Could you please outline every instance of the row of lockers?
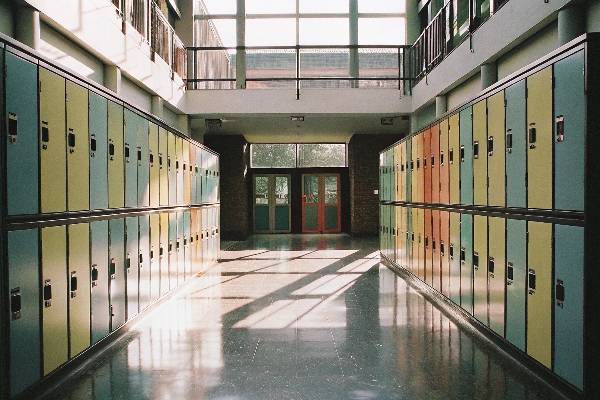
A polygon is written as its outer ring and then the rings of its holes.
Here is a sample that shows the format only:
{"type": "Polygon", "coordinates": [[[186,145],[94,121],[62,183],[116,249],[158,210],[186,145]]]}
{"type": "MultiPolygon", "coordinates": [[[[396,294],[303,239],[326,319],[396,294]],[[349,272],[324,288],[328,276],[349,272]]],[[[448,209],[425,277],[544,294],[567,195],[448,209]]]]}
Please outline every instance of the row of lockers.
{"type": "Polygon", "coordinates": [[[11,396],[17,394],[120,327],[155,301],[180,285],[187,279],[216,262],[219,251],[219,207],[197,208],[182,212],[159,213],[68,225],[19,230],[8,232],[8,270],[10,293],[10,370],[11,396]]]}
{"type": "Polygon", "coordinates": [[[417,203],[455,204],[582,211],[584,207],[585,89],[585,51],[582,49],[539,70],[463,108],[425,130],[403,140],[380,154],[380,200],[385,201],[405,201],[417,203]]]}
{"type": "Polygon", "coordinates": [[[381,222],[381,250],[384,256],[410,272],[462,308],[496,333],[581,390],[583,386],[583,334],[584,330],[583,297],[583,243],[584,227],[444,211],[437,209],[382,205],[380,210],[381,222]]]}
{"type": "Polygon", "coordinates": [[[218,202],[219,158],[200,145],[182,137],[129,108],[117,100],[95,91],[93,87],[65,77],[48,65],[0,48],[0,53],[5,53],[3,62],[0,54],[0,64],[4,64],[6,99],[5,106],[6,126],[6,208],[9,216],[15,215],[130,207],[185,205],[218,202]]]}

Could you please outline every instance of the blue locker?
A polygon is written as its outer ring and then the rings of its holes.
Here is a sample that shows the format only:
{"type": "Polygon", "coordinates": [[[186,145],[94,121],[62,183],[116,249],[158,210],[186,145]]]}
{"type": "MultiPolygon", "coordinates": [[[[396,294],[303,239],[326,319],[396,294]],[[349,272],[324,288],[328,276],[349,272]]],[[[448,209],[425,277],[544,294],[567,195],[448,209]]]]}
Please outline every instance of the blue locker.
{"type": "Polygon", "coordinates": [[[525,351],[526,331],[526,306],[527,262],[527,252],[526,221],[522,220],[507,219],[506,224],[507,227],[506,236],[506,339],[522,351],[525,351]]]}
{"type": "Polygon", "coordinates": [[[138,185],[137,189],[138,201],[138,206],[149,206],[150,196],[150,173],[149,150],[149,122],[144,118],[142,116],[136,115],[137,133],[137,145],[138,185]]]}
{"type": "Polygon", "coordinates": [[[472,114],[472,107],[468,107],[460,112],[459,120],[460,132],[460,147],[459,151],[460,167],[460,204],[473,204],[473,133],[472,129],[473,125],[472,114]]]}
{"type": "Polygon", "coordinates": [[[38,71],[37,66],[7,51],[5,57],[5,67],[6,93],[11,94],[6,96],[7,139],[6,144],[6,190],[8,215],[35,214],[39,213],[39,193],[38,170],[39,161],[38,134],[38,71]]]}
{"type": "Polygon", "coordinates": [[[138,217],[130,217],[126,219],[125,231],[126,229],[126,252],[125,256],[126,278],[127,320],[129,320],[140,312],[139,303],[139,244],[138,217]]]}
{"type": "Polygon", "coordinates": [[[90,143],[90,209],[104,209],[108,208],[108,177],[107,173],[108,165],[108,103],[106,99],[95,93],[89,92],[89,121],[90,143]]]}
{"type": "Polygon", "coordinates": [[[192,275],[191,260],[191,214],[189,211],[183,213],[183,222],[184,226],[183,239],[184,265],[186,279],[192,275]]]}
{"type": "Polygon", "coordinates": [[[41,376],[41,359],[40,294],[40,282],[38,240],[38,229],[33,229],[8,232],[8,267],[10,310],[10,389],[11,397],[16,395],[39,380],[41,376]]]}
{"type": "Polygon", "coordinates": [[[184,248],[183,244],[184,228],[184,212],[177,212],[177,239],[175,245],[175,250],[177,257],[177,284],[179,285],[183,283],[186,278],[185,271],[184,248]]]}
{"type": "Polygon", "coordinates": [[[150,222],[148,214],[138,217],[139,229],[139,279],[139,310],[141,311],[147,307],[150,303],[151,297],[151,271],[150,264],[151,266],[150,257],[150,228],[149,226],[150,222]]]}
{"type": "Polygon", "coordinates": [[[125,292],[126,278],[125,241],[125,219],[114,219],[109,221],[109,237],[110,241],[109,250],[110,303],[111,317],[111,331],[114,331],[124,324],[126,320],[126,290],[125,292]]]}
{"type": "Polygon", "coordinates": [[[169,220],[168,229],[169,243],[168,241],[169,284],[169,290],[173,290],[177,287],[178,277],[177,279],[178,264],[177,253],[176,249],[177,237],[177,213],[169,213],[168,216],[169,220]]]}
{"type": "Polygon", "coordinates": [[[584,307],[584,228],[575,226],[555,225],[554,238],[554,298],[554,372],[561,376],[583,391],[584,307]]]}
{"type": "Polygon", "coordinates": [[[91,293],[91,343],[94,344],[107,335],[110,331],[109,275],[108,220],[103,221],[95,221],[90,224],[91,236],[91,293]]]}
{"type": "Polygon", "coordinates": [[[473,314],[473,280],[474,276],[473,271],[473,216],[469,214],[461,214],[460,235],[461,242],[460,247],[461,280],[460,278],[461,307],[471,314],[473,314]]]}
{"type": "Polygon", "coordinates": [[[527,200],[526,185],[527,159],[526,148],[526,101],[525,92],[526,88],[525,79],[512,85],[505,90],[506,112],[506,136],[505,140],[506,164],[506,205],[509,207],[526,207],[527,200]]]}
{"type": "Polygon", "coordinates": [[[124,150],[125,164],[125,207],[138,207],[138,202],[137,192],[138,168],[138,159],[137,128],[137,115],[128,109],[124,109],[125,135],[125,146],[124,150]]]}

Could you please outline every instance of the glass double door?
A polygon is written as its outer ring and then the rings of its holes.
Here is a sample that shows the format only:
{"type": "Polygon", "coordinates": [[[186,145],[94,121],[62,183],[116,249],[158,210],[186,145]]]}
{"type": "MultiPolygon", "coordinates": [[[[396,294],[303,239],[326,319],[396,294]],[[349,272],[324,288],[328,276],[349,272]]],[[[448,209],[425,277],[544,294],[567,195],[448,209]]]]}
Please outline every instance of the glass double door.
{"type": "Polygon", "coordinates": [[[291,232],[291,227],[290,218],[291,214],[290,205],[290,175],[254,175],[254,232],[275,233],[291,232]]]}
{"type": "Polygon", "coordinates": [[[302,186],[303,190],[302,203],[302,232],[315,232],[332,233],[341,231],[340,178],[340,174],[306,174],[302,176],[302,186]]]}

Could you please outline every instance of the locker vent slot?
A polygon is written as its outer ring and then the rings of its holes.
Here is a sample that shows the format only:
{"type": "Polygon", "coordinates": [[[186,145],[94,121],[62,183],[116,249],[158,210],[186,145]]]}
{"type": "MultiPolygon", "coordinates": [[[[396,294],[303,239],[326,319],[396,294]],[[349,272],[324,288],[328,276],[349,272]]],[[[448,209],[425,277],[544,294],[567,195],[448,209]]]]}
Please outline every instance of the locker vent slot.
{"type": "Polygon", "coordinates": [[[511,152],[512,154],[512,145],[513,147],[512,140],[512,130],[510,129],[508,129],[506,135],[506,152],[510,154],[511,152]]]}
{"type": "Polygon", "coordinates": [[[70,288],[71,298],[75,298],[76,296],[77,286],[78,282],[77,280],[76,271],[72,271],[74,272],[71,272],[70,281],[70,288]]]}
{"type": "MultiPolygon", "coordinates": [[[[479,157],[479,142],[477,141],[475,141],[473,145],[473,155],[474,159],[478,159],[479,157]]],[[[463,157],[464,159],[464,156],[463,157]]]]}
{"type": "Polygon", "coordinates": [[[21,296],[20,287],[18,287],[10,290],[10,296],[11,314],[12,320],[16,320],[21,318],[22,301],[21,296]]]}
{"type": "Polygon", "coordinates": [[[494,143],[493,136],[489,136],[488,139],[488,156],[493,156],[494,150],[494,143]]]}
{"type": "Polygon", "coordinates": [[[43,293],[44,307],[46,308],[51,307],[52,294],[52,290],[51,281],[50,279],[44,281],[43,293]]]}
{"type": "Polygon", "coordinates": [[[493,257],[489,257],[488,262],[488,271],[490,275],[491,278],[494,278],[495,266],[495,260],[493,257]]]}
{"type": "Polygon", "coordinates": [[[512,285],[513,279],[514,281],[514,267],[512,262],[508,262],[507,265],[507,285],[512,285]]]}
{"type": "Polygon", "coordinates": [[[112,258],[109,264],[109,271],[110,279],[113,280],[115,279],[116,269],[116,264],[114,258],[112,258]]]}
{"type": "Polygon", "coordinates": [[[479,256],[478,252],[474,252],[473,257],[473,265],[475,270],[478,270],[479,266],[479,256]]]}
{"type": "Polygon", "coordinates": [[[565,289],[562,280],[557,279],[557,283],[555,289],[555,295],[557,302],[557,306],[561,308],[563,308],[563,304],[565,299],[565,289]]]}
{"type": "Polygon", "coordinates": [[[8,135],[11,143],[17,143],[18,125],[17,115],[13,113],[8,113],[8,135]]]}
{"type": "Polygon", "coordinates": [[[559,142],[563,142],[564,140],[564,116],[560,115],[556,117],[556,141],[559,142]]]}
{"type": "Polygon", "coordinates": [[[97,286],[98,282],[98,274],[99,274],[96,263],[95,265],[92,265],[91,274],[92,288],[93,287],[97,286]]]}
{"type": "Polygon", "coordinates": [[[460,148],[460,156],[461,162],[464,162],[465,158],[465,148],[466,147],[462,146],[460,148]]]}
{"type": "Polygon", "coordinates": [[[529,294],[531,295],[535,294],[536,286],[536,275],[534,270],[530,269],[529,272],[528,276],[528,280],[529,294]]]}

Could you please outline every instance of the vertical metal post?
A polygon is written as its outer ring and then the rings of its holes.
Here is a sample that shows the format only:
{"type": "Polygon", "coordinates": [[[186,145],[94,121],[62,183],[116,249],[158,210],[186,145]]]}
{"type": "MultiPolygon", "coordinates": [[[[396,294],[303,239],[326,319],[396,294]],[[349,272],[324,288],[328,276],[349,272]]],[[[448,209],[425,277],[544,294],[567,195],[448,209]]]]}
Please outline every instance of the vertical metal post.
{"type": "MultiPolygon", "coordinates": [[[[350,78],[358,78],[359,76],[359,64],[358,41],[358,0],[349,0],[349,43],[351,47],[349,49],[349,74],[350,78]]],[[[358,88],[358,80],[352,79],[350,81],[352,88],[358,88]]]]}
{"type": "Polygon", "coordinates": [[[300,100],[300,49],[299,45],[296,45],[295,53],[296,57],[296,100],[300,100]]]}
{"type": "Polygon", "coordinates": [[[245,0],[237,0],[236,30],[237,43],[236,66],[236,89],[246,89],[246,53],[245,49],[246,45],[245,38],[245,0]]]}

